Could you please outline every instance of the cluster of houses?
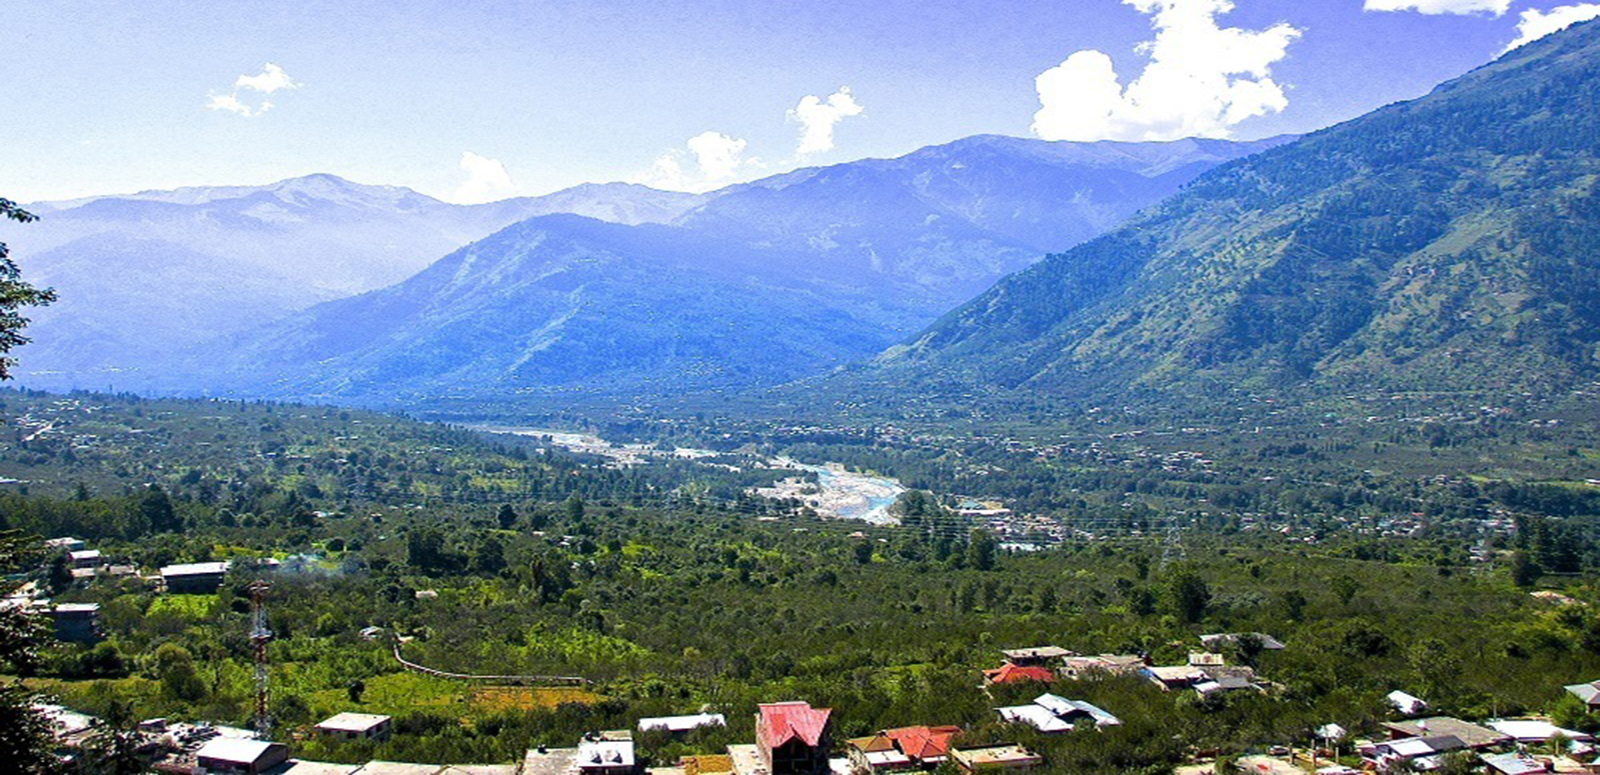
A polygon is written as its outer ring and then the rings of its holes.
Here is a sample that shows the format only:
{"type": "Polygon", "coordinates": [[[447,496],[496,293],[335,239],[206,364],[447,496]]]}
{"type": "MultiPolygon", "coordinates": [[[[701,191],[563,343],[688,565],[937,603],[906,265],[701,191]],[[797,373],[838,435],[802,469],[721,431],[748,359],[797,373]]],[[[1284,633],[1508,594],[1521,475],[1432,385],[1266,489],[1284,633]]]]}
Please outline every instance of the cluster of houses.
{"type": "MultiPolygon", "coordinates": [[[[1043,765],[1041,756],[1018,745],[990,745],[961,748],[954,745],[959,726],[897,728],[844,742],[845,757],[835,757],[831,710],[796,701],[758,705],[755,742],[728,746],[725,754],[688,756],[675,766],[647,770],[658,775],[849,775],[930,770],[947,763],[966,773],[1034,770],[1043,765]]],[[[292,759],[287,744],[259,739],[250,730],[205,724],[170,723],[164,718],[141,722],[138,748],[155,772],[182,775],[642,775],[646,770],[636,756],[632,730],[613,730],[587,734],[571,748],[541,747],[527,751],[522,761],[508,764],[456,765],[373,761],[362,764],[342,764],[292,759]]],[[[314,726],[314,735],[342,741],[386,741],[394,732],[392,719],[386,715],[344,712],[314,726]]],[[[55,724],[58,743],[65,749],[82,749],[98,728],[98,719],[57,706],[38,706],[55,724]]],[[[726,727],[725,716],[713,713],[640,719],[639,732],[663,732],[676,738],[706,727],[726,727]]]]}
{"type": "Polygon", "coordinates": [[[1202,645],[1209,650],[1190,652],[1186,663],[1179,665],[1151,665],[1143,655],[1079,655],[1056,645],[1003,651],[1004,661],[997,669],[983,671],[985,686],[1031,682],[1048,683],[1063,679],[1076,680],[1091,674],[1135,674],[1145,678],[1166,691],[1192,689],[1203,697],[1210,697],[1222,692],[1263,689],[1253,668],[1245,665],[1229,665],[1222,649],[1240,649],[1242,644],[1249,644],[1245,651],[1281,650],[1285,645],[1269,635],[1258,633],[1222,633],[1201,636],[1202,645]]]}
{"type": "MultiPolygon", "coordinates": [[[[73,643],[93,644],[103,640],[99,603],[65,603],[51,601],[37,584],[27,584],[15,594],[0,601],[0,608],[24,607],[50,620],[56,640],[73,643]]],[[[57,555],[65,554],[74,582],[87,582],[97,578],[140,577],[137,565],[112,563],[100,550],[87,548],[83,540],[71,537],[48,539],[44,544],[47,551],[57,555]]],[[[144,578],[152,587],[174,594],[212,594],[222,587],[231,564],[225,561],[166,565],[160,568],[158,574],[144,578]]],[[[265,561],[265,567],[272,567],[273,561],[265,561]]]]}

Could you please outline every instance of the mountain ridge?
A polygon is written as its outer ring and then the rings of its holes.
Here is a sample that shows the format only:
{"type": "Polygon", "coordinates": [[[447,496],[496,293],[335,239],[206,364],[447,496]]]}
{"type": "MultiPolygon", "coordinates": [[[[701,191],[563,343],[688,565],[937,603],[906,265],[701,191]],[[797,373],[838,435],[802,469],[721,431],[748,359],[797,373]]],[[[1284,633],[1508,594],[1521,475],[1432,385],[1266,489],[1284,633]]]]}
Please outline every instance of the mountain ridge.
{"type": "Polygon", "coordinates": [[[1600,96],[1600,25],[1588,23],[1533,43],[1411,101],[1396,104],[1201,175],[1181,192],[1107,234],[1009,277],[904,344],[887,351],[855,379],[886,383],[954,381],[968,388],[1108,395],[1135,387],[1204,395],[1220,389],[1426,389],[1549,390],[1594,372],[1597,285],[1590,249],[1600,241],[1594,195],[1600,169],[1593,122],[1600,96]]]}
{"type": "MultiPolygon", "coordinates": [[[[671,225],[606,226],[574,217],[544,216],[521,222],[440,260],[470,274],[513,265],[523,310],[502,289],[474,280],[470,298],[437,281],[438,264],[386,288],[294,314],[255,333],[240,332],[176,368],[149,369],[161,390],[298,397],[426,400],[426,394],[574,389],[642,393],[724,389],[789,380],[870,355],[931,322],[939,313],[1042,255],[1030,240],[1076,240],[1099,229],[1098,219],[1144,207],[1188,180],[1182,168],[1147,179],[1135,172],[1074,169],[1049,142],[1015,139],[964,163],[959,148],[902,161],[847,163],[802,172],[782,180],[724,190],[672,220],[671,225]],[[1069,231],[1038,222],[1058,211],[1075,214],[1069,231]],[[551,284],[530,278],[543,270],[569,284],[558,295],[551,284]],[[374,311],[381,307],[401,320],[378,325],[374,311]],[[706,335],[720,328],[727,340],[721,352],[706,335]]],[[[1101,164],[1146,168],[1163,155],[1193,161],[1196,146],[1160,144],[1144,149],[1148,159],[1129,161],[1126,151],[1101,164]]],[[[1252,152],[1264,145],[1215,143],[1208,162],[1252,152]]],[[[137,374],[121,372],[118,379],[137,382],[137,374]]]]}

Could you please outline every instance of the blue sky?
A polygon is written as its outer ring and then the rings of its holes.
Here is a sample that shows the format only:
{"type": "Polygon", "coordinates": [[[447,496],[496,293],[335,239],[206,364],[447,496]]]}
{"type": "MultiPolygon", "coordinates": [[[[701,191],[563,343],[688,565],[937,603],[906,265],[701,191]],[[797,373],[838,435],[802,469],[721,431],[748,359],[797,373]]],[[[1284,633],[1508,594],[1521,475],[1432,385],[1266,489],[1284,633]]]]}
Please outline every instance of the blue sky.
{"type": "Polygon", "coordinates": [[[1076,139],[1158,139],[1193,132],[1243,138],[1313,130],[1426,90],[1496,57],[1526,28],[1600,12],[1600,5],[1563,0],[1233,0],[1228,0],[750,1],[707,0],[483,2],[468,8],[433,2],[195,2],[66,0],[10,7],[0,31],[0,110],[6,118],[0,152],[0,195],[27,201],[188,185],[261,183],[313,172],[331,172],[360,182],[395,184],[462,201],[547,192],[579,183],[622,179],[700,190],[805,165],[901,153],[980,132],[1076,139]]]}

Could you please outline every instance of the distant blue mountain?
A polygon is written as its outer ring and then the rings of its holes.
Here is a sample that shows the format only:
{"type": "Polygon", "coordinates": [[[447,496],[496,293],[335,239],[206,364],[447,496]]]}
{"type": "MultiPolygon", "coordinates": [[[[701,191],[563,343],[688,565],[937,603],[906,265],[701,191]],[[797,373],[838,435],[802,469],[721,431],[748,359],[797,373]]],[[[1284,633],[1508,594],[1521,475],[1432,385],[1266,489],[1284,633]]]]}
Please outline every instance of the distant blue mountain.
{"type": "Polygon", "coordinates": [[[1057,143],[996,137],[975,137],[890,160],[867,160],[789,173],[715,192],[666,226],[605,224],[583,217],[532,218],[468,246],[391,287],[320,305],[194,351],[179,362],[117,375],[117,383],[134,389],[301,398],[419,406],[441,397],[507,397],[584,392],[645,395],[769,384],[812,374],[879,351],[1004,276],[1037,260],[1048,246],[1070,247],[1168,195],[1202,170],[1283,142],[1057,143]]]}
{"type": "Polygon", "coordinates": [[[214,337],[253,328],[314,304],[389,285],[409,277],[446,253],[527,217],[572,212],[629,224],[669,221],[704,200],[700,197],[626,184],[586,185],[548,195],[469,206],[451,205],[400,187],[359,185],[331,175],[312,175],[258,187],[201,187],[29,205],[42,218],[36,223],[8,229],[5,238],[29,279],[58,289],[60,302],[31,313],[33,343],[19,350],[22,383],[44,387],[105,386],[130,369],[148,368],[177,352],[214,337]]]}

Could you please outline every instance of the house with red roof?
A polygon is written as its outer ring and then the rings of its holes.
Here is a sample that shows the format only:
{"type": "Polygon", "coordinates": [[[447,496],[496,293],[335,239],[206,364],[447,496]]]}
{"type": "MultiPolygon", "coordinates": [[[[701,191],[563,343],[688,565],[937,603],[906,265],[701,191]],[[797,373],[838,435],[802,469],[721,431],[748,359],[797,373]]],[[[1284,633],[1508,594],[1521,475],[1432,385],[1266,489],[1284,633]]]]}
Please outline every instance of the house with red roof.
{"type": "Polygon", "coordinates": [[[961,731],[957,726],[919,726],[885,730],[869,737],[853,739],[846,743],[852,771],[858,773],[892,772],[930,769],[947,760],[949,756],[953,737],[961,731]]]}
{"type": "Polygon", "coordinates": [[[828,754],[831,743],[830,709],[811,707],[806,701],[759,704],[756,720],[757,744],[758,752],[770,775],[798,775],[829,772],[828,754]]]}
{"type": "Polygon", "coordinates": [[[984,682],[986,686],[1028,682],[1053,682],[1057,677],[1053,671],[1046,667],[1034,665],[1024,666],[1008,661],[996,669],[984,671],[984,682]]]}

